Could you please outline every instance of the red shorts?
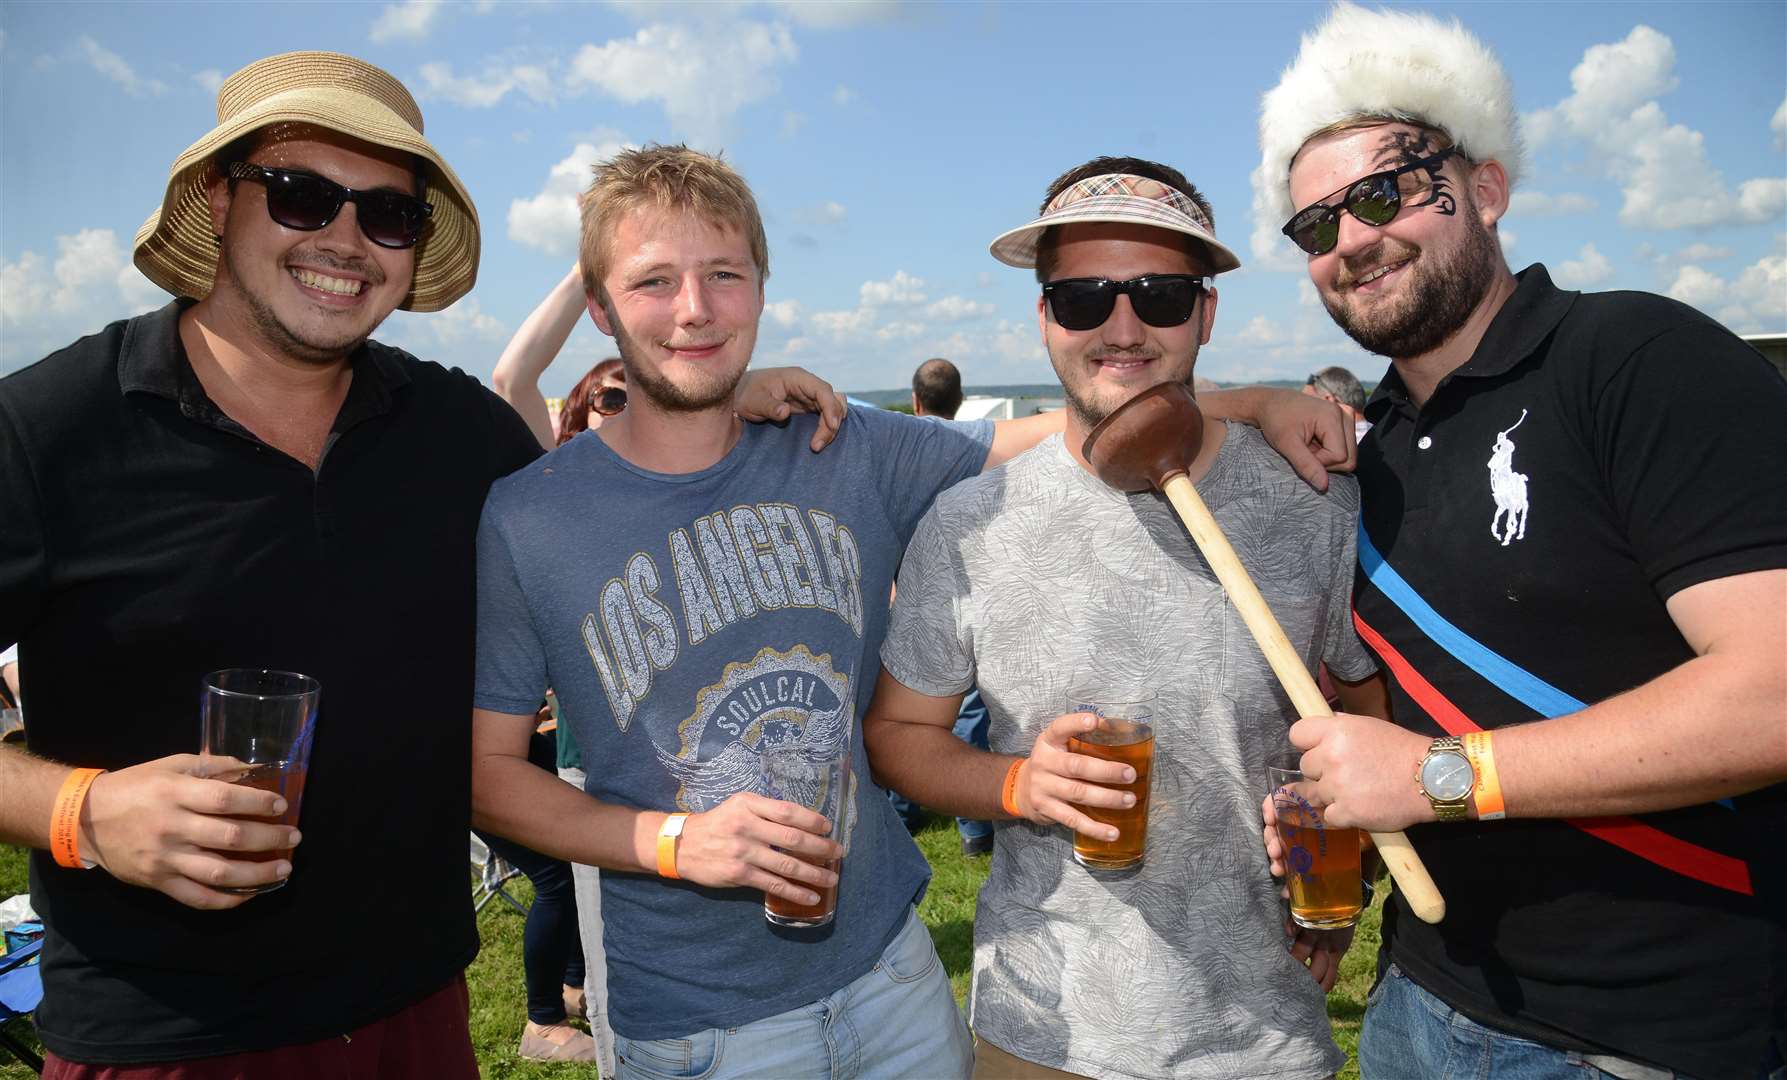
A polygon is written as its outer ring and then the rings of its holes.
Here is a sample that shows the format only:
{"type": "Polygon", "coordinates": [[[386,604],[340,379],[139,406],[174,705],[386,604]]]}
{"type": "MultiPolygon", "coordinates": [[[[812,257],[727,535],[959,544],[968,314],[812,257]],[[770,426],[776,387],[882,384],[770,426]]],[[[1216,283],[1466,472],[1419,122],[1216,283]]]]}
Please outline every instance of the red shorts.
{"type": "Polygon", "coordinates": [[[45,1080],[476,1080],[479,1073],[469,1034],[469,994],[462,975],[441,990],[395,1014],[342,1036],[276,1049],[154,1064],[86,1065],[70,1062],[45,1053],[45,1080]]]}

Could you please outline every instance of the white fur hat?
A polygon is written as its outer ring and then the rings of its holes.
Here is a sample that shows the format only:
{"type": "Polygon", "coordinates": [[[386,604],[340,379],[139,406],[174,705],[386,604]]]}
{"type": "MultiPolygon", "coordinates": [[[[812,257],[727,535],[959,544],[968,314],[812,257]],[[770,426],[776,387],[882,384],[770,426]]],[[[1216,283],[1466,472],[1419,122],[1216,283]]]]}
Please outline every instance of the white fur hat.
{"type": "Polygon", "coordinates": [[[1423,13],[1365,9],[1341,0],[1320,27],[1303,37],[1300,53],[1273,90],[1264,95],[1259,123],[1262,158],[1256,177],[1273,224],[1288,220],[1295,211],[1289,195],[1289,167],[1310,134],[1346,119],[1383,116],[1420,123],[1446,131],[1463,154],[1474,161],[1496,160],[1504,167],[1511,187],[1521,174],[1524,157],[1511,85],[1497,57],[1454,18],[1449,23],[1423,13]]]}

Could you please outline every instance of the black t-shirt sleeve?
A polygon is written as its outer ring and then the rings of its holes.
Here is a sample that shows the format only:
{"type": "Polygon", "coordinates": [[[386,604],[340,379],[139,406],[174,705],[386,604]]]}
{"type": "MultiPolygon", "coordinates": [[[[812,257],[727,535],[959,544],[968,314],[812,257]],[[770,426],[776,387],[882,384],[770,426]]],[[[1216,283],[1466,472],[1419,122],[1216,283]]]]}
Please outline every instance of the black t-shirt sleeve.
{"type": "Polygon", "coordinates": [[[0,397],[0,646],[18,642],[38,615],[45,595],[47,578],[46,541],[40,496],[17,422],[6,401],[0,397]]]}
{"type": "Polygon", "coordinates": [[[1695,584],[1752,571],[1787,566],[1787,383],[1750,346],[1711,322],[1696,322],[1666,330],[1640,346],[1598,386],[1593,406],[1595,450],[1610,498],[1646,576],[1662,599],[1695,584]]]}

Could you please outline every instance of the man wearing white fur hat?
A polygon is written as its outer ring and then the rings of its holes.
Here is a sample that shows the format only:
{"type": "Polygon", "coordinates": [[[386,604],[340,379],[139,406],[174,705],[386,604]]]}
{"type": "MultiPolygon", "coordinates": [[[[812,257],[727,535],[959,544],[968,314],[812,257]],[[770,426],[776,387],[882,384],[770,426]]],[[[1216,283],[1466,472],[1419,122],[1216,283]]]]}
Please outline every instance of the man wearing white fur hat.
{"type": "Polygon", "coordinates": [[[1787,815],[1787,663],[1787,442],[1780,433],[1787,387],[1738,339],[1696,312],[1654,295],[1563,293],[1539,264],[1512,275],[1495,236],[1522,164],[1511,88],[1495,56],[1454,21],[1340,5],[1312,35],[1263,106],[1257,200],[1308,258],[1308,272],[1332,317],[1357,343],[1393,361],[1369,404],[1358,473],[1364,496],[1354,622],[1392,676],[1395,724],[1349,715],[1300,721],[1291,731],[1334,824],[1408,830],[1449,904],[1443,923],[1423,925],[1397,900],[1386,907],[1380,967],[1359,1047],[1365,1077],[1765,1077],[1778,1067],[1787,985],[1787,906],[1775,861],[1787,815]]]}

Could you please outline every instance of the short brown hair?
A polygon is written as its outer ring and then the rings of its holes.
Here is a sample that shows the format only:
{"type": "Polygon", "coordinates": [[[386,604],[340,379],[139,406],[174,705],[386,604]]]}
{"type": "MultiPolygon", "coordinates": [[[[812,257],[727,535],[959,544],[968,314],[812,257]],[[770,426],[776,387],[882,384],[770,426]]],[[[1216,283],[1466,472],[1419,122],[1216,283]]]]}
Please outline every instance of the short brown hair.
{"type": "MultiPolygon", "coordinates": [[[[1207,198],[1177,170],[1163,164],[1133,157],[1101,156],[1065,172],[1051,183],[1038,210],[1039,217],[1046,212],[1050,203],[1064,190],[1073,184],[1091,177],[1109,174],[1124,174],[1140,176],[1166,184],[1180,191],[1196,205],[1214,231],[1214,215],[1207,198]]],[[[1058,242],[1059,226],[1051,226],[1043,231],[1037,242],[1035,268],[1037,280],[1043,282],[1051,281],[1058,242]]],[[[1183,236],[1187,251],[1205,268],[1212,264],[1211,258],[1198,241],[1188,236],[1183,236]]]]}
{"type": "Polygon", "coordinates": [[[745,235],[762,280],[769,275],[767,240],[755,198],[743,178],[717,155],[710,155],[685,146],[652,144],[643,148],[626,150],[595,166],[593,183],[581,198],[580,266],[586,295],[600,299],[600,284],[609,268],[611,238],[625,214],[644,206],[692,212],[715,226],[736,228],[745,235]]]}

